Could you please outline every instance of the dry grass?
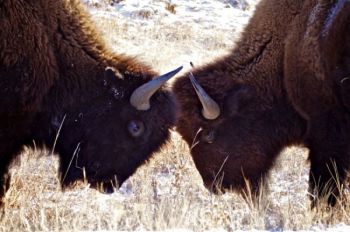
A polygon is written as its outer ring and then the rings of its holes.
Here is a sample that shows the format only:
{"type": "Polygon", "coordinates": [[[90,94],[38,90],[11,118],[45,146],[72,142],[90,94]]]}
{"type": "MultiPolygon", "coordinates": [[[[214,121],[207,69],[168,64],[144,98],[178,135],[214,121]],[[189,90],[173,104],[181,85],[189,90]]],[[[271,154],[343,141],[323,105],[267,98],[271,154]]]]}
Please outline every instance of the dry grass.
{"type": "Polygon", "coordinates": [[[112,48],[118,53],[124,53],[136,56],[141,60],[150,64],[161,72],[165,72],[182,64],[188,65],[190,60],[197,65],[207,63],[228,53],[228,51],[233,45],[244,25],[239,25],[229,30],[225,28],[214,27],[209,30],[204,29],[195,24],[190,24],[186,21],[170,22],[159,16],[156,17],[149,9],[146,10],[142,9],[132,14],[132,20],[128,19],[118,14],[113,14],[113,20],[108,16],[97,14],[98,19],[96,22],[103,36],[113,45],[112,48]],[[148,19],[148,23],[144,23],[145,19],[148,19]],[[145,11],[149,13],[138,13],[145,11]]]}
{"type": "Polygon", "coordinates": [[[307,150],[300,148],[290,148],[284,151],[276,166],[271,173],[268,192],[263,192],[259,205],[245,201],[241,196],[234,193],[228,193],[221,195],[213,195],[205,189],[189,155],[188,147],[174,131],[170,143],[141,168],[122,187],[119,191],[111,195],[104,195],[95,190],[89,188],[87,183],[78,183],[75,187],[62,192],[57,177],[57,169],[58,161],[56,157],[47,155],[49,151],[37,151],[26,149],[24,153],[12,168],[12,185],[5,198],[5,214],[1,217],[0,227],[1,231],[35,231],[42,230],[46,231],[57,230],[152,230],[181,229],[198,230],[221,229],[230,231],[239,229],[246,230],[258,229],[279,230],[285,229],[296,230],[315,228],[325,229],[326,227],[341,223],[350,223],[350,215],[346,210],[350,205],[340,206],[328,210],[324,207],[318,212],[309,209],[309,201],[306,193],[308,168],[306,161],[307,150]]]}
{"type": "Polygon", "coordinates": [[[169,2],[166,2],[166,4],[165,9],[169,11],[170,13],[175,14],[176,14],[176,4],[173,4],[169,2]]]}
{"type": "MultiPolygon", "coordinates": [[[[0,222],[0,231],[72,231],[83,230],[150,230],[187,229],[197,231],[218,229],[231,231],[236,230],[313,230],[318,229],[323,230],[341,223],[350,225],[349,204],[349,192],[346,193],[343,204],[331,209],[322,208],[317,211],[309,208],[310,203],[307,195],[308,167],[306,149],[294,147],[285,150],[272,171],[268,184],[269,190],[262,193],[260,203],[257,205],[234,193],[228,193],[221,195],[214,195],[206,190],[189,154],[188,147],[177,133],[173,132],[171,141],[127,181],[120,190],[108,196],[89,188],[87,183],[78,183],[75,187],[62,192],[57,178],[58,161],[56,156],[47,156],[51,152],[26,149],[11,169],[12,177],[11,187],[5,196],[5,205],[0,222]]],[[[115,21],[101,17],[95,18],[104,35],[118,51],[136,55],[162,72],[166,71],[190,60],[199,65],[207,62],[226,53],[232,46],[238,31],[228,31],[217,29],[220,33],[211,33],[186,24],[168,25],[156,20],[152,26],[143,26],[116,16],[115,21]]]]}

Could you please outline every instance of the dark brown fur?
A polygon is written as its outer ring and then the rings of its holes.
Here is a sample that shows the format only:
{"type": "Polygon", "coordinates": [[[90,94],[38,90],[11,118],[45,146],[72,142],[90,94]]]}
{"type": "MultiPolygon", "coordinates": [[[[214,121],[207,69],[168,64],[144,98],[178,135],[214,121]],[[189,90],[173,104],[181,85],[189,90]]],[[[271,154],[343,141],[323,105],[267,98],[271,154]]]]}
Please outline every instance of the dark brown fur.
{"type": "MultiPolygon", "coordinates": [[[[196,68],[193,73],[201,85],[219,105],[221,109],[221,114],[216,120],[205,120],[201,114],[201,105],[187,76],[183,76],[176,81],[174,88],[181,110],[180,117],[177,125],[177,129],[190,146],[194,145],[191,151],[195,164],[201,175],[206,186],[213,190],[214,181],[221,180],[223,188],[245,189],[245,177],[257,192],[261,178],[265,177],[282,149],[288,145],[303,144],[310,148],[311,167],[317,166],[321,173],[312,168],[310,174],[318,179],[322,176],[321,190],[323,190],[322,184],[329,180],[329,175],[323,176],[325,172],[325,166],[333,156],[328,153],[316,154],[323,160],[319,164],[312,159],[315,147],[322,145],[320,139],[310,146],[309,128],[312,123],[298,107],[301,103],[289,95],[301,93],[313,95],[316,89],[318,96],[314,96],[314,107],[319,110],[323,105],[317,103],[317,97],[325,97],[332,106],[339,109],[339,120],[337,124],[328,121],[328,129],[324,124],[318,125],[316,120],[314,127],[320,128],[313,133],[318,135],[327,134],[329,130],[335,130],[344,126],[342,130],[342,139],[339,144],[336,137],[323,137],[323,139],[332,140],[339,145],[346,144],[345,152],[340,152],[332,146],[327,146],[327,141],[323,141],[328,150],[336,152],[340,159],[336,161],[338,169],[347,170],[349,161],[348,146],[349,142],[348,135],[350,131],[347,127],[350,117],[343,106],[329,101],[328,96],[339,101],[339,93],[327,92],[335,84],[326,83],[325,93],[317,92],[318,87],[311,85],[296,85],[288,84],[288,78],[293,78],[293,74],[301,74],[298,70],[286,64],[298,64],[301,54],[297,53],[293,58],[289,51],[298,52],[302,51],[298,43],[301,39],[292,41],[292,36],[305,33],[298,26],[306,27],[305,22],[296,22],[300,18],[304,19],[310,17],[311,12],[317,4],[322,4],[321,1],[269,0],[262,0],[257,7],[256,11],[235,47],[229,55],[203,67],[196,68]],[[198,132],[201,127],[202,131],[198,132]]],[[[331,44],[324,55],[331,57],[325,60],[326,64],[333,62],[333,56],[337,53],[333,51],[334,36],[333,31],[326,37],[331,44]]],[[[345,37],[345,28],[332,25],[334,31],[338,30],[343,41],[345,37]]],[[[316,53],[305,51],[304,57],[315,59],[316,53]]],[[[318,70],[314,70],[314,66],[306,66],[313,72],[310,76],[317,77],[318,70]]],[[[316,22],[323,21],[322,16],[317,15],[316,22]]],[[[315,189],[315,185],[311,177],[310,182],[311,188],[315,189]]],[[[344,59],[343,63],[338,62],[339,66],[350,63],[344,59]]],[[[297,75],[299,81],[304,80],[304,75],[297,75]]],[[[328,0],[328,11],[334,3],[328,0]]],[[[332,120],[321,113],[325,121],[332,120]]],[[[348,48],[349,39],[342,44],[348,48]]],[[[336,79],[328,81],[336,84],[336,79]]],[[[306,36],[305,41],[312,39],[306,36]]],[[[343,71],[349,75],[349,70],[343,71]]],[[[308,110],[315,112],[314,108],[308,110]]],[[[312,30],[315,25],[310,25],[312,30]]],[[[345,99],[350,95],[344,95],[345,99]]]]}
{"type": "MultiPolygon", "coordinates": [[[[100,38],[88,16],[76,0],[0,0],[0,160],[0,186],[7,185],[8,181],[7,173],[10,162],[20,151],[23,144],[31,145],[33,140],[52,148],[57,133],[62,122],[62,128],[59,135],[55,149],[60,155],[60,173],[62,184],[66,185],[77,179],[83,178],[82,168],[85,168],[88,179],[94,186],[101,182],[109,183],[111,179],[117,179],[120,184],[127,178],[156,150],[165,142],[169,135],[168,128],[172,126],[175,120],[175,105],[169,92],[164,89],[158,91],[151,99],[151,109],[147,111],[139,111],[130,105],[129,100],[131,93],[139,86],[150,80],[157,74],[147,66],[129,57],[111,53],[100,38]],[[142,136],[135,138],[128,133],[127,126],[136,121],[145,124],[145,131],[142,136]],[[110,65],[116,71],[106,70],[110,65]]],[[[0,191],[0,197],[5,192],[0,191]]]]}
{"type": "Polygon", "coordinates": [[[333,1],[319,0],[316,5],[314,0],[305,2],[302,11],[311,13],[298,15],[294,20],[289,34],[286,40],[285,59],[285,83],[289,98],[297,111],[308,121],[304,144],[310,149],[309,158],[311,162],[310,179],[310,192],[317,196],[325,189],[333,190],[334,195],[329,198],[330,203],[334,204],[338,192],[334,178],[339,178],[339,183],[343,184],[350,166],[350,126],[349,109],[350,97],[348,77],[350,77],[350,2],[343,0],[333,1]]]}

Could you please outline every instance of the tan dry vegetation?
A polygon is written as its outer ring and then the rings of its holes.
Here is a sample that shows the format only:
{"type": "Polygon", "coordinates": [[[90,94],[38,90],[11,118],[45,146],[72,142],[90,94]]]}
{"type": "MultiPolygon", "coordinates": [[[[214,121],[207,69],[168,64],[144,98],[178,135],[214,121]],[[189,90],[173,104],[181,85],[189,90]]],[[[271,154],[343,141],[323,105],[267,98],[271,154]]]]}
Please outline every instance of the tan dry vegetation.
{"type": "MultiPolygon", "coordinates": [[[[295,147],[284,150],[271,173],[268,189],[262,193],[260,204],[256,205],[249,201],[245,201],[240,195],[232,192],[215,196],[205,189],[189,153],[188,147],[176,132],[172,132],[171,142],[167,145],[142,167],[117,191],[109,196],[89,188],[87,183],[79,183],[75,186],[64,191],[61,190],[57,174],[58,160],[56,156],[49,156],[51,151],[31,149],[25,149],[23,153],[13,165],[11,186],[5,197],[5,204],[0,221],[0,231],[72,231],[83,230],[150,230],[187,229],[197,231],[219,229],[231,231],[240,229],[245,230],[259,229],[264,230],[302,230],[334,228],[340,223],[350,224],[349,203],[349,194],[347,189],[343,204],[331,209],[324,207],[318,210],[310,210],[307,192],[308,171],[307,150],[300,147],[295,147]]],[[[217,29],[216,33],[201,30],[192,25],[166,25],[156,20],[152,26],[144,26],[121,18],[109,19],[102,17],[95,17],[97,24],[116,51],[136,55],[162,72],[191,60],[198,65],[205,63],[228,52],[232,46],[238,30],[234,32],[217,29]]]]}
{"type": "MultiPolygon", "coordinates": [[[[212,30],[204,30],[194,25],[179,21],[173,24],[163,22],[162,18],[153,17],[153,13],[148,10],[147,17],[151,22],[146,24],[139,20],[138,13],[132,14],[136,21],[125,19],[123,16],[116,14],[112,21],[109,16],[100,15],[96,21],[103,37],[110,41],[114,50],[119,53],[124,53],[135,56],[151,65],[161,72],[165,72],[174,67],[183,64],[187,65],[191,60],[195,65],[204,64],[209,62],[228,53],[228,49],[232,47],[239,33],[243,27],[239,25],[235,28],[229,30],[222,28],[212,28],[212,30]]],[[[141,16],[142,20],[146,17],[141,16]]],[[[143,12],[143,9],[138,12],[143,12]]]]}
{"type": "Polygon", "coordinates": [[[167,2],[166,4],[166,8],[165,6],[166,10],[167,10],[172,13],[175,14],[176,14],[176,4],[173,4],[169,2],[167,2]]]}
{"type": "Polygon", "coordinates": [[[347,212],[349,205],[336,207],[330,210],[323,208],[318,212],[310,210],[306,191],[308,167],[305,160],[307,151],[301,148],[289,148],[285,150],[271,174],[269,185],[269,191],[262,193],[263,197],[260,204],[255,206],[250,201],[246,202],[240,195],[233,193],[228,193],[221,195],[213,195],[205,189],[189,155],[188,147],[174,131],[171,142],[142,167],[122,187],[120,191],[110,195],[104,195],[95,190],[89,188],[87,183],[79,183],[74,187],[62,192],[60,188],[57,173],[58,162],[57,157],[47,156],[50,151],[38,151],[27,149],[17,161],[12,169],[12,185],[5,198],[5,214],[1,217],[0,227],[2,231],[75,230],[156,230],[175,229],[206,230],[213,229],[236,230],[266,229],[271,230],[289,229],[294,230],[317,228],[324,229],[335,224],[350,222],[350,216],[347,212]]]}

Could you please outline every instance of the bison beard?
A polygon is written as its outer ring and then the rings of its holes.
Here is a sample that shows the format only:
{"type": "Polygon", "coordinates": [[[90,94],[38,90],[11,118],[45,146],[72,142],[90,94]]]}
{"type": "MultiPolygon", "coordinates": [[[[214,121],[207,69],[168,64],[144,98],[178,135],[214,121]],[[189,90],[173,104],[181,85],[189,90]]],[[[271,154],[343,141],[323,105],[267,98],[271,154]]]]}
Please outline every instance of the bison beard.
{"type": "Polygon", "coordinates": [[[2,0],[0,4],[0,169],[0,186],[4,186],[0,192],[1,197],[9,186],[8,170],[10,163],[21,150],[23,145],[31,145],[33,140],[58,152],[60,159],[60,173],[62,185],[66,186],[76,180],[83,178],[83,168],[89,182],[95,187],[102,183],[108,185],[107,191],[116,180],[120,184],[127,178],[169,138],[169,129],[175,122],[176,106],[170,93],[161,86],[167,80],[178,72],[180,68],[151,82],[156,75],[149,67],[128,56],[111,54],[96,32],[89,18],[77,1],[67,0],[39,0],[35,1],[25,0],[2,0]]]}
{"type": "Polygon", "coordinates": [[[340,183],[343,184],[350,164],[350,143],[349,84],[346,78],[350,76],[350,1],[329,1],[262,0],[237,44],[230,54],[208,65],[194,69],[192,80],[186,74],[175,82],[174,91],[179,102],[180,112],[177,129],[191,147],[191,153],[196,166],[200,173],[206,186],[214,191],[215,181],[220,180],[222,190],[231,188],[245,191],[247,179],[256,193],[262,180],[266,177],[280,151],[288,145],[301,144],[310,149],[309,158],[311,164],[309,188],[314,205],[328,192],[328,203],[334,205],[339,194],[334,177],[336,168],[340,183]],[[203,113],[205,108],[197,95],[199,89],[194,78],[219,107],[219,116],[210,118],[203,113]]]}

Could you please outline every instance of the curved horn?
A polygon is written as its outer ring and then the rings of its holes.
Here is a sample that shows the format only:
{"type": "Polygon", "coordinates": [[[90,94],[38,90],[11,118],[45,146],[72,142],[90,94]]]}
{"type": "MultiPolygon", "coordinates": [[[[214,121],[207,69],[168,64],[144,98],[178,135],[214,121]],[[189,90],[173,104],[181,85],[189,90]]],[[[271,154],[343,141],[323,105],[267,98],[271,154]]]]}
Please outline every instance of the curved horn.
{"type": "Polygon", "coordinates": [[[202,112],[203,117],[209,120],[213,120],[220,116],[220,108],[218,104],[211,98],[199,84],[194,77],[191,71],[189,74],[189,77],[194,88],[203,107],[202,112]]]}
{"type": "Polygon", "coordinates": [[[150,99],[155,92],[167,81],[176,74],[182,69],[182,66],[172,71],[158,77],[142,85],[135,90],[132,94],[130,98],[130,104],[136,108],[138,110],[142,110],[144,111],[150,109],[150,99]]]}

